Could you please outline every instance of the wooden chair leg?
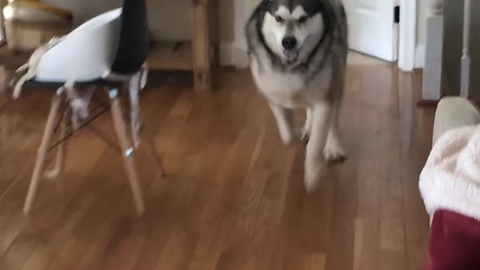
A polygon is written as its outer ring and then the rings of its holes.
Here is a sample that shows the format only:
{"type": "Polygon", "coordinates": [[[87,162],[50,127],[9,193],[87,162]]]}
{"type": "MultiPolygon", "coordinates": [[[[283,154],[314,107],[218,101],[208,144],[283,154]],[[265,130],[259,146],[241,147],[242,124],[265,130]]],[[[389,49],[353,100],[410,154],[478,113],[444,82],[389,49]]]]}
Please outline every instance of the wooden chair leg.
{"type": "Polygon", "coordinates": [[[161,177],[167,176],[166,175],[166,171],[163,164],[163,160],[156,147],[156,146],[153,135],[147,127],[143,123],[142,128],[146,136],[147,143],[146,147],[153,160],[154,163],[160,176],[161,177]]]}
{"type": "MultiPolygon", "coordinates": [[[[164,167],[162,158],[157,149],[156,146],[153,135],[143,122],[139,119],[137,120],[140,121],[140,131],[144,132],[146,136],[147,143],[146,147],[157,169],[157,171],[160,177],[166,176],[166,171],[164,167]]],[[[137,86],[139,90],[143,88],[146,82],[148,74],[147,75],[147,70],[144,65],[139,75],[138,84],[137,86]],[[142,84],[142,79],[146,80],[142,84]]],[[[137,116],[140,118],[142,116],[137,116]]],[[[130,85],[127,86],[130,87],[130,85]]]]}
{"type": "Polygon", "coordinates": [[[34,199],[37,192],[38,186],[39,181],[44,167],[49,145],[51,141],[52,136],[54,132],[55,124],[58,114],[61,101],[61,94],[57,93],[53,98],[50,110],[41,144],[39,148],[31,181],[27,196],[24,207],[24,212],[27,213],[31,210],[34,199]]]}
{"type": "Polygon", "coordinates": [[[113,119],[114,128],[120,144],[122,151],[123,160],[125,169],[132,192],[137,211],[139,215],[143,215],[145,211],[144,203],[142,197],[141,191],[138,179],[138,175],[135,166],[133,158],[133,149],[130,145],[128,141],[127,131],[125,122],[123,118],[120,102],[118,98],[118,89],[110,89],[109,93],[111,105],[112,121],[113,119]]]}
{"type": "MultiPolygon", "coordinates": [[[[65,167],[65,159],[66,159],[68,143],[66,139],[59,144],[57,153],[56,157],[55,166],[52,170],[48,171],[45,173],[45,177],[50,178],[55,178],[63,174],[65,167]]],[[[65,110],[60,128],[60,139],[61,139],[65,138],[67,131],[68,121],[70,114],[71,110],[67,107],[65,110]]]]}

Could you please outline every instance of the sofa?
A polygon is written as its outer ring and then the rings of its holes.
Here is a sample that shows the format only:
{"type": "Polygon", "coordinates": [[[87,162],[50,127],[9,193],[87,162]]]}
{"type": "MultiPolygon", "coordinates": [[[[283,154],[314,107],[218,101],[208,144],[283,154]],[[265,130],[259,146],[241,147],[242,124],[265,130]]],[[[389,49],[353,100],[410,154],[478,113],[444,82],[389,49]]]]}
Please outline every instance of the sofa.
{"type": "Polygon", "coordinates": [[[474,103],[469,100],[459,97],[444,97],[439,103],[435,114],[432,143],[433,148],[425,165],[420,175],[419,187],[425,204],[426,209],[430,216],[430,232],[427,251],[428,256],[422,270],[475,270],[480,269],[480,259],[476,253],[480,245],[480,179],[480,159],[478,159],[480,140],[479,124],[480,120],[480,110],[474,103]]]}
{"type": "Polygon", "coordinates": [[[471,125],[480,124],[480,109],[473,103],[471,101],[461,97],[453,96],[448,97],[444,97],[438,104],[437,109],[435,114],[433,134],[432,145],[437,141],[439,137],[448,131],[456,128],[471,125]]]}

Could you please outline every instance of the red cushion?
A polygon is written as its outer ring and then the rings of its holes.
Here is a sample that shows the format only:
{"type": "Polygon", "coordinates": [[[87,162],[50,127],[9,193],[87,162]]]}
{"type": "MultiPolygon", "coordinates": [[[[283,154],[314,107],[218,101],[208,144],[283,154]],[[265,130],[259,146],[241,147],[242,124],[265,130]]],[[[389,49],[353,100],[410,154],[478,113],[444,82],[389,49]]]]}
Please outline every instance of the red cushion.
{"type": "Polygon", "coordinates": [[[431,227],[430,237],[428,245],[428,258],[426,263],[422,270],[480,270],[480,221],[451,211],[437,211],[434,215],[431,227]]]}

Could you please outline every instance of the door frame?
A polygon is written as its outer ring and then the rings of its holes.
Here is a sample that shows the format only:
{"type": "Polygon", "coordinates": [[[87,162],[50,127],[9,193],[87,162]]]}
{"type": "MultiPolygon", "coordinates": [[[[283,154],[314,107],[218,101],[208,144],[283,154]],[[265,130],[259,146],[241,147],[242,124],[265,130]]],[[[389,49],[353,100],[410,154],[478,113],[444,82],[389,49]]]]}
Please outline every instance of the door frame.
{"type": "Polygon", "coordinates": [[[5,26],[5,19],[3,15],[3,12],[4,6],[5,8],[8,3],[8,1],[6,0],[0,0],[0,32],[1,30],[0,36],[0,48],[6,45],[7,43],[6,31],[5,26]],[[3,37],[2,39],[1,35],[3,35],[3,37]]]}
{"type": "Polygon", "coordinates": [[[398,66],[400,70],[405,71],[412,71],[415,67],[416,46],[417,26],[417,0],[400,0],[400,10],[401,8],[400,16],[399,35],[398,58],[398,66]]]}

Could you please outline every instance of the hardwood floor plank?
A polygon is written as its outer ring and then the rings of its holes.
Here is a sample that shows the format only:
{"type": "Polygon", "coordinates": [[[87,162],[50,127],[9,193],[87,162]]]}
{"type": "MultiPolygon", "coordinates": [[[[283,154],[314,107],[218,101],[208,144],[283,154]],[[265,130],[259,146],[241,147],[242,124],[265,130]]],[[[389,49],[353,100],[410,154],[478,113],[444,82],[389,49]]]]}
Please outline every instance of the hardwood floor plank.
{"type": "Polygon", "coordinates": [[[426,254],[426,244],[428,240],[429,231],[428,224],[428,218],[418,188],[419,175],[424,165],[431,147],[434,113],[434,109],[425,109],[417,110],[414,103],[415,97],[414,91],[410,91],[413,87],[412,75],[408,74],[399,73],[398,86],[400,124],[401,148],[401,168],[408,168],[403,170],[402,177],[404,199],[403,204],[404,213],[406,253],[406,269],[415,269],[422,265],[426,254]]]}
{"type": "MultiPolygon", "coordinates": [[[[428,232],[428,221],[418,189],[418,176],[430,149],[434,110],[415,108],[414,77],[389,66],[349,66],[347,73],[345,96],[340,115],[340,131],[347,158],[344,163],[326,165],[319,189],[307,195],[303,187],[303,167],[305,146],[302,142],[287,147],[281,142],[275,120],[262,96],[257,93],[249,71],[221,71],[218,90],[214,93],[195,94],[182,76],[177,79],[154,76],[141,98],[142,114],[163,158],[169,176],[159,179],[145,147],[134,152],[147,211],[142,218],[136,216],[130,190],[119,153],[87,131],[82,131],[69,142],[66,173],[56,180],[42,180],[34,209],[28,217],[21,212],[49,106],[52,92],[30,91],[0,111],[0,270],[92,269],[111,270],[163,269],[172,270],[291,270],[407,270],[417,268],[423,262],[428,232]]],[[[93,122],[96,128],[115,140],[108,112],[93,122]]],[[[300,126],[303,116],[298,111],[298,121],[300,126]]]]}
{"type": "MultiPolygon", "coordinates": [[[[382,251],[380,257],[380,269],[385,270],[400,270],[411,269],[407,267],[406,257],[404,251],[382,251]]],[[[411,268],[413,269],[417,269],[418,267],[414,268],[411,268]]]]}
{"type": "Polygon", "coordinates": [[[390,251],[405,252],[405,238],[404,221],[400,218],[396,219],[384,219],[380,220],[379,239],[380,237],[380,249],[383,251],[390,251]]]}
{"type": "Polygon", "coordinates": [[[353,270],[379,270],[379,261],[380,259],[378,255],[380,250],[378,243],[379,243],[379,222],[377,219],[357,218],[355,221],[355,234],[354,249],[353,270]]]}
{"type": "Polygon", "coordinates": [[[306,270],[321,270],[325,269],[325,262],[326,258],[324,254],[314,254],[312,255],[306,255],[304,258],[304,265],[303,269],[306,270]]]}
{"type": "Polygon", "coordinates": [[[332,167],[332,169],[327,171],[326,178],[334,183],[333,196],[333,202],[331,205],[331,216],[326,218],[330,218],[330,228],[326,256],[326,270],[343,269],[353,269],[355,230],[355,218],[357,214],[359,205],[358,181],[360,160],[363,155],[360,142],[363,128],[362,115],[363,105],[360,101],[360,93],[365,74],[350,68],[346,75],[346,91],[345,98],[342,108],[339,126],[343,143],[348,155],[344,163],[332,167]]]}

